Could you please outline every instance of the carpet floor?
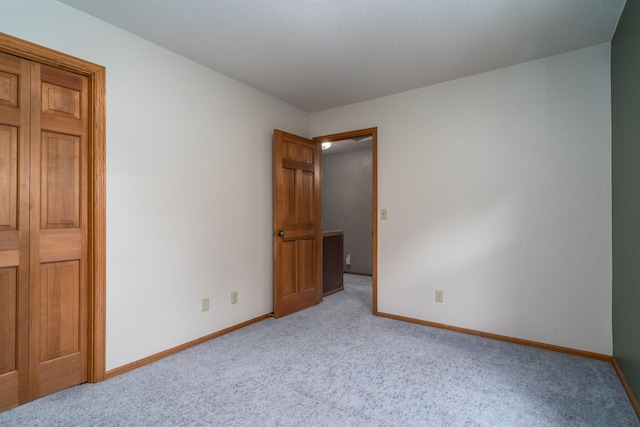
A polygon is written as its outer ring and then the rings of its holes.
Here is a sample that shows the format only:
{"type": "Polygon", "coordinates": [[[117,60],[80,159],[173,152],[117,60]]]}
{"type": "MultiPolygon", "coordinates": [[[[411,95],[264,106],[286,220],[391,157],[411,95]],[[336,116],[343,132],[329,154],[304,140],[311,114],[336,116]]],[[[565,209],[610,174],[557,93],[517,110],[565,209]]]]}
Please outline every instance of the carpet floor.
{"type": "Polygon", "coordinates": [[[278,320],[268,319],[98,384],[83,384],[0,413],[1,426],[370,426],[640,426],[612,364],[393,320],[371,315],[371,283],[368,277],[345,274],[345,290],[326,298],[321,304],[278,320]]]}

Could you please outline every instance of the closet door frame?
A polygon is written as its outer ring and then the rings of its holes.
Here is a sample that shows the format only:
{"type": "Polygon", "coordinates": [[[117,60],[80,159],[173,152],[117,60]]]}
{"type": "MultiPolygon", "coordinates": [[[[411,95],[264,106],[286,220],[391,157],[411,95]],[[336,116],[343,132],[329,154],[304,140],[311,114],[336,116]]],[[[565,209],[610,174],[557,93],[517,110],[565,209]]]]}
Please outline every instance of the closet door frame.
{"type": "Polygon", "coordinates": [[[94,383],[105,380],[106,364],[106,248],[106,157],[105,67],[70,56],[5,34],[0,32],[0,51],[12,55],[86,76],[89,80],[89,117],[88,142],[89,150],[88,157],[89,176],[88,189],[88,228],[89,232],[88,253],[88,347],[88,382],[94,383]]]}

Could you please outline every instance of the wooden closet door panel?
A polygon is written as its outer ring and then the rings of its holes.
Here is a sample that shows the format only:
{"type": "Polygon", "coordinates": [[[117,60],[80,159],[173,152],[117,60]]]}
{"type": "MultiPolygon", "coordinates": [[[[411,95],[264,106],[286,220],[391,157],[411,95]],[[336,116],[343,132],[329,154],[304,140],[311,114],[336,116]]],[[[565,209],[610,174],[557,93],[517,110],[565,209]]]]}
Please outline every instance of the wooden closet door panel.
{"type": "Polygon", "coordinates": [[[0,410],[12,407],[28,400],[28,296],[29,274],[29,196],[30,86],[30,65],[28,61],[9,55],[0,53],[0,410]]]}
{"type": "Polygon", "coordinates": [[[30,380],[31,398],[35,398],[87,381],[87,236],[88,204],[87,200],[88,168],[87,162],[88,80],[80,75],[33,63],[31,74],[32,101],[31,116],[31,183],[30,250],[31,254],[30,285],[30,324],[29,328],[30,380]]]}

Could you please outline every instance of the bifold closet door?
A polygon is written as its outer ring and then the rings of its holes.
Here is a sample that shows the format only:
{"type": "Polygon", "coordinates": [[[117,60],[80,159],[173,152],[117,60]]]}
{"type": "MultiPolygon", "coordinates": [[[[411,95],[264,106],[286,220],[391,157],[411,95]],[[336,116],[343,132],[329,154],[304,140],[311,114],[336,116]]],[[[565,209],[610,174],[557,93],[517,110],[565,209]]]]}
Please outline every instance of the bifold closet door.
{"type": "Polygon", "coordinates": [[[88,166],[87,162],[88,80],[76,74],[2,54],[0,62],[0,231],[0,409],[21,403],[87,381],[87,272],[88,166]]]}
{"type": "Polygon", "coordinates": [[[88,81],[86,77],[32,62],[31,67],[30,229],[29,356],[30,397],[35,398],[87,381],[87,376],[87,184],[87,165],[88,81]]]}
{"type": "Polygon", "coordinates": [[[28,399],[28,327],[29,253],[29,160],[30,138],[30,62],[13,56],[0,53],[0,410],[14,406],[28,399]]]}

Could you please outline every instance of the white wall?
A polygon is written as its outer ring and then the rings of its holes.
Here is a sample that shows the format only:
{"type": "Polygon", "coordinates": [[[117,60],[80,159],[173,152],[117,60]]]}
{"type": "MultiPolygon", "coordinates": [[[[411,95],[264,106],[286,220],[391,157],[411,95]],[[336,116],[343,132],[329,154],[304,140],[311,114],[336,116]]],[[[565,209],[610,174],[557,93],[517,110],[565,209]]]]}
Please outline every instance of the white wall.
{"type": "MultiPolygon", "coordinates": [[[[311,115],[311,134],[318,135],[379,126],[379,207],[388,209],[389,219],[379,223],[379,310],[395,314],[607,354],[611,354],[610,110],[609,45],[607,44],[388,97],[311,115]],[[433,303],[434,289],[444,289],[445,304],[433,303]]],[[[2,32],[107,66],[107,369],[111,369],[272,311],[271,136],[273,127],[309,137],[309,114],[52,0],[3,0],[3,11],[11,10],[11,19],[0,19],[2,32]],[[200,299],[211,297],[211,311],[200,313],[200,299]],[[229,291],[239,290],[239,304],[229,305],[229,291]]]]}
{"type": "Polygon", "coordinates": [[[379,139],[378,208],[388,208],[388,220],[379,222],[379,311],[605,354],[612,353],[611,320],[611,203],[610,44],[605,44],[359,104],[311,114],[312,135],[316,136],[377,126],[379,139]],[[434,303],[434,290],[444,290],[444,304],[434,303]]]}
{"type": "Polygon", "coordinates": [[[12,13],[0,20],[0,31],[105,66],[107,75],[107,369],[114,368],[272,311],[272,217],[271,138],[274,127],[305,136],[309,134],[309,114],[53,0],[3,0],[2,9],[12,13]],[[202,297],[210,297],[210,312],[201,313],[202,297]],[[229,297],[232,290],[239,291],[239,303],[232,306],[229,297]]]}

